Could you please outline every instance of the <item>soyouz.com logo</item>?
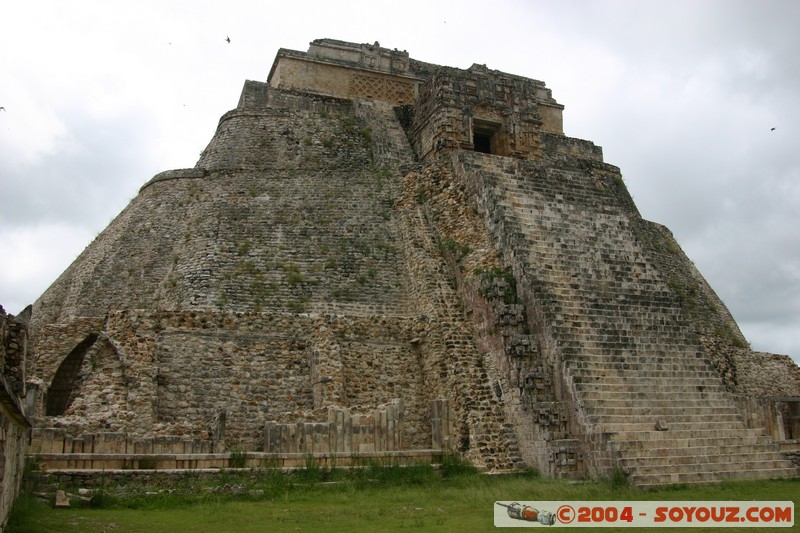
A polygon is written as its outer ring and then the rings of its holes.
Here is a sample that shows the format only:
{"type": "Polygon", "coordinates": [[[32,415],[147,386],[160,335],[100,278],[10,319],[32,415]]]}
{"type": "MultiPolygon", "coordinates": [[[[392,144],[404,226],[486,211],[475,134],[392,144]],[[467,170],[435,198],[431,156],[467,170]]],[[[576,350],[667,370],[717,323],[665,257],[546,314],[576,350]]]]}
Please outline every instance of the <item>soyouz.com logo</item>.
{"type": "Polygon", "coordinates": [[[494,526],[499,527],[719,527],[794,527],[794,503],[790,501],[702,501],[696,502],[674,501],[497,501],[494,505],[494,526]]]}

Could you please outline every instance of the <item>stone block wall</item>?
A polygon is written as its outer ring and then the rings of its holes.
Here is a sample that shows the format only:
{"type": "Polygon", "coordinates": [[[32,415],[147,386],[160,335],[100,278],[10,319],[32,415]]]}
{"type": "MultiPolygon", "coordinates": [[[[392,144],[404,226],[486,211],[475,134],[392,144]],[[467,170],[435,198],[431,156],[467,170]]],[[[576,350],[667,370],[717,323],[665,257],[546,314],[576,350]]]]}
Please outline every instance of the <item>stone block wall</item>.
{"type": "Polygon", "coordinates": [[[733,358],[736,366],[738,379],[738,392],[751,396],[760,397],[776,398],[800,396],[800,369],[789,356],[773,354],[764,352],[752,352],[748,350],[741,349],[734,352],[733,358]]]}
{"type": "Polygon", "coordinates": [[[789,356],[760,352],[753,352],[741,348],[732,351],[732,359],[735,366],[737,379],[736,390],[741,411],[751,424],[767,428],[769,432],[777,440],[789,440],[800,441],[800,369],[789,356]]]}
{"type": "Polygon", "coordinates": [[[25,364],[27,353],[27,323],[9,314],[0,306],[0,364],[2,368],[0,375],[0,531],[4,530],[9,511],[21,487],[26,455],[30,436],[30,424],[25,413],[20,395],[24,394],[25,372],[25,364]]]}
{"type": "Polygon", "coordinates": [[[27,423],[20,420],[19,414],[7,408],[5,402],[0,402],[0,531],[2,531],[13,503],[20,491],[22,484],[29,438],[30,427],[27,423]]]}
{"type": "MultiPolygon", "coordinates": [[[[442,152],[460,148],[471,150],[475,149],[475,135],[479,133],[485,136],[491,145],[491,153],[525,159],[540,157],[542,137],[549,139],[550,145],[564,147],[555,140],[564,140],[561,116],[562,106],[553,99],[551,91],[541,82],[490,70],[480,65],[474,65],[467,70],[440,68],[420,86],[418,99],[414,107],[414,116],[409,128],[415,151],[422,160],[430,161],[442,152]]],[[[572,140],[569,144],[572,152],[590,153],[596,158],[596,148],[584,141],[572,140]]]]}
{"type": "Polygon", "coordinates": [[[429,448],[431,429],[421,364],[419,328],[414,321],[390,317],[370,318],[274,313],[167,312],[119,311],[109,315],[101,334],[84,359],[72,391],[72,400],[63,416],[41,417],[47,425],[64,426],[76,439],[80,434],[116,431],[133,438],[174,435],[179,437],[213,441],[215,449],[258,449],[267,423],[323,422],[331,406],[349,407],[354,414],[368,414],[381,405],[397,402],[402,406],[403,427],[396,432],[406,447],[429,448]]]}
{"type": "Polygon", "coordinates": [[[172,435],[136,438],[123,432],[84,432],[77,436],[70,428],[34,428],[32,432],[29,453],[36,456],[65,454],[88,455],[94,454],[99,455],[125,454],[130,455],[165,454],[207,454],[215,452],[212,441],[172,435]]]}
{"type": "Polygon", "coordinates": [[[353,415],[349,409],[329,408],[328,422],[304,423],[287,423],[283,424],[272,422],[266,424],[264,438],[264,452],[312,454],[339,452],[373,452],[402,450],[407,448],[402,441],[402,408],[399,401],[390,404],[380,406],[369,414],[353,415]]]}
{"type": "Polygon", "coordinates": [[[161,176],[151,182],[34,305],[33,326],[63,323],[71,316],[103,317],[107,309],[155,308],[345,312],[351,314],[404,314],[406,304],[393,205],[401,184],[397,175],[373,166],[370,127],[356,116],[352,104],[283,94],[274,104],[254,111],[246,107],[223,116],[219,130],[197,165],[205,177],[161,176]]]}
{"type": "Polygon", "coordinates": [[[362,98],[388,102],[395,105],[414,103],[418,86],[422,80],[416,72],[417,63],[410,60],[407,52],[382,48],[378,43],[357,45],[329,39],[321,39],[311,43],[308,53],[283,49],[279,51],[268,77],[268,83],[275,88],[308,92],[351,99],[362,98]]]}

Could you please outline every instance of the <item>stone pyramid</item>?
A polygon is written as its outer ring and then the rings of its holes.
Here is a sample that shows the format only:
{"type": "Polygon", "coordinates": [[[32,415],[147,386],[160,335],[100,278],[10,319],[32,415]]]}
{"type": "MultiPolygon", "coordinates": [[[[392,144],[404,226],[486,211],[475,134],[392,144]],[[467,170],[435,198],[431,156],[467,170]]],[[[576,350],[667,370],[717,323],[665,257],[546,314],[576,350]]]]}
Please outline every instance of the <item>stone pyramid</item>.
{"type": "Polygon", "coordinates": [[[796,476],[797,469],[784,453],[800,438],[800,370],[788,357],[752,352],[729,312],[664,227],[641,218],[616,167],[604,162],[598,145],[563,135],[561,106],[543,82],[474,65],[464,70],[415,61],[407,52],[321,38],[305,52],[280,49],[266,82],[246,81],[237,107],[226,113],[195,167],[158,173],[32,306],[27,399],[35,426],[32,451],[62,456],[174,452],[186,456],[244,451],[271,457],[385,458],[457,453],[487,472],[533,467],[548,475],[581,478],[625,473],[637,485],[702,482],[731,478],[796,476]]]}

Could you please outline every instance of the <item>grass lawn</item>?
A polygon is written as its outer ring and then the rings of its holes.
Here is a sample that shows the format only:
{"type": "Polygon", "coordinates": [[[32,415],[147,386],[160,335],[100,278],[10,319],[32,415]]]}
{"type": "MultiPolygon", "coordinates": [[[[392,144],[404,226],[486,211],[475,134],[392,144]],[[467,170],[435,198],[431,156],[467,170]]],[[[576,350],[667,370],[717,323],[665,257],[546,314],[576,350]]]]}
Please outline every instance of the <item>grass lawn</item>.
{"type": "MultiPolygon", "coordinates": [[[[722,500],[795,501],[795,509],[800,509],[800,479],[725,483],[695,487],[673,487],[647,492],[608,481],[573,483],[541,478],[533,474],[485,476],[464,469],[447,472],[421,466],[405,468],[371,468],[358,473],[330,472],[301,473],[296,475],[266,474],[255,481],[250,478],[243,494],[236,495],[211,491],[208,487],[196,487],[182,494],[161,493],[117,499],[110,495],[86,508],[57,509],[29,497],[22,496],[13,510],[7,531],[11,533],[36,532],[176,533],[183,532],[214,533],[281,532],[406,532],[410,531],[469,532],[496,531],[493,522],[493,505],[496,500],[626,500],[630,501],[651,500],[718,501],[722,500]]],[[[597,531],[649,531],[643,528],[602,528],[597,531]]],[[[728,528],[705,528],[701,531],[732,531],[728,528]]],[[[228,473],[220,482],[236,481],[228,473]]]]}

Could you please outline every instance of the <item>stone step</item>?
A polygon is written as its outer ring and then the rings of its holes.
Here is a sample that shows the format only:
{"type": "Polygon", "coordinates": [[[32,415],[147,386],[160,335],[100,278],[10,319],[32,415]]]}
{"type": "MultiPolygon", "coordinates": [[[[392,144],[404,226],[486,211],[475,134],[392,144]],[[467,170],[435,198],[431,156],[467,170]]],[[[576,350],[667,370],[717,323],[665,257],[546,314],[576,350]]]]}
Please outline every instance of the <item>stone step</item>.
{"type": "Polygon", "coordinates": [[[554,320],[551,326],[555,337],[559,339],[561,346],[570,351],[569,360],[591,359],[596,358],[600,360],[622,351],[634,350],[639,354],[646,354],[670,344],[675,350],[689,350],[691,346],[679,344],[672,333],[657,332],[652,335],[623,334],[623,331],[618,331],[613,334],[590,332],[577,332],[568,328],[562,328],[554,320]]]}
{"type": "Polygon", "coordinates": [[[753,479],[781,479],[794,477],[798,475],[797,470],[790,467],[780,468],[763,469],[753,468],[718,471],[713,469],[699,470],[688,472],[632,473],[628,478],[629,483],[641,487],[654,487],[666,485],[687,484],[705,484],[733,479],[742,480],[753,479]]]}
{"type": "Polygon", "coordinates": [[[622,385],[627,385],[632,382],[642,384],[667,379],[672,382],[678,381],[703,384],[710,380],[719,380],[719,373],[708,371],[677,371],[673,373],[662,371],[647,373],[633,370],[625,371],[610,368],[604,371],[585,371],[571,372],[574,383],[592,385],[598,383],[605,385],[617,384],[622,385]]]}
{"type": "Polygon", "coordinates": [[[673,380],[666,379],[660,380],[654,379],[640,380],[616,378],[604,380],[583,381],[573,382],[577,390],[583,393],[595,391],[605,391],[623,394],[624,393],[648,392],[654,394],[672,392],[671,397],[677,397],[681,394],[689,392],[694,396],[706,392],[723,392],[724,388],[718,379],[688,378],[673,380]]]}
{"type": "Polygon", "coordinates": [[[567,366],[574,372],[584,370],[588,372],[596,372],[611,369],[621,371],[647,371],[661,370],[671,373],[675,371],[690,370],[708,372],[712,374],[716,372],[714,368],[705,358],[695,357],[685,353],[678,353],[667,356],[657,356],[648,354],[631,353],[627,354],[612,354],[600,357],[575,361],[568,361],[567,366]],[[649,356],[653,360],[645,360],[649,356]]]}
{"type": "Polygon", "coordinates": [[[730,409],[738,411],[728,398],[721,397],[717,399],[703,399],[703,406],[697,406],[683,399],[670,398],[666,399],[659,399],[649,398],[644,396],[640,398],[621,398],[617,396],[612,396],[607,398],[602,398],[582,399],[581,402],[587,412],[595,412],[595,410],[608,409],[634,409],[641,408],[644,404],[650,409],[665,409],[670,410],[682,408],[693,407],[709,409],[730,409]]]}
{"type": "Polygon", "coordinates": [[[609,446],[615,449],[628,449],[645,448],[652,449],[655,441],[655,447],[673,448],[701,446],[714,446],[742,444],[765,445],[772,442],[762,429],[748,428],[708,428],[687,430],[674,428],[667,431],[656,431],[651,428],[646,430],[618,433],[611,435],[609,446]]]}
{"type": "Polygon", "coordinates": [[[616,304],[614,308],[603,311],[589,310],[581,311],[580,315],[575,314],[569,306],[573,299],[579,299],[593,296],[576,296],[552,297],[552,293],[548,296],[542,295],[541,300],[547,304],[553,324],[558,327],[565,333],[580,335],[591,334],[604,335],[605,330],[617,336],[621,333],[634,334],[637,338],[656,339],[660,345],[660,350],[669,349],[677,351],[673,343],[685,350],[698,348],[696,343],[685,343],[692,331],[689,327],[679,322],[680,318],[673,309],[654,311],[653,306],[626,303],[616,304]],[[644,316],[648,313],[661,315],[656,317],[644,316]],[[670,339],[670,343],[665,345],[663,338],[670,339]]]}
{"type": "MultiPolygon", "coordinates": [[[[508,189],[504,189],[503,194],[498,194],[497,205],[510,210],[558,218],[558,217],[547,213],[560,213],[564,201],[586,205],[596,205],[603,206],[598,210],[609,216],[621,216],[618,209],[608,205],[609,202],[597,203],[603,197],[590,190],[577,188],[566,191],[553,188],[539,187],[535,189],[522,189],[516,188],[512,185],[507,185],[508,189]],[[547,200],[550,198],[556,199],[557,201],[547,200]],[[559,196],[564,197],[559,200],[559,196]]],[[[582,226],[588,228],[594,228],[589,222],[582,222],[582,226]]]]}
{"type": "MultiPolygon", "coordinates": [[[[680,310],[677,299],[673,293],[661,289],[657,290],[633,292],[611,291],[612,286],[607,287],[608,296],[598,297],[597,292],[598,287],[593,286],[591,290],[583,287],[584,298],[575,298],[577,290],[572,288],[561,282],[559,278],[554,279],[545,272],[533,271],[536,275],[530,277],[534,289],[542,287],[547,288],[551,301],[559,302],[561,312],[569,315],[585,316],[590,312],[595,313],[599,316],[607,315],[612,316],[621,309],[637,307],[644,313],[641,317],[652,319],[680,317],[680,310]],[[569,299],[553,298],[553,294],[550,290],[553,284],[562,284],[561,291],[567,292],[569,299]],[[641,305],[643,300],[646,306],[641,305]]],[[[560,263],[559,267],[563,269],[561,276],[579,277],[581,273],[577,270],[560,263]]],[[[671,325],[687,326],[679,322],[671,325]]],[[[610,283],[610,280],[597,280],[603,282],[610,283]]]]}
{"type": "Polygon", "coordinates": [[[665,381],[673,383],[688,381],[695,385],[699,382],[705,386],[705,382],[716,383],[721,387],[719,373],[702,370],[691,370],[679,372],[670,372],[666,370],[653,370],[649,372],[637,370],[626,370],[608,367],[604,370],[579,369],[575,371],[569,369],[573,384],[580,385],[585,389],[600,386],[611,386],[620,385],[624,386],[633,383],[645,384],[649,385],[655,383],[661,384],[665,381]]]}
{"type": "MultiPolygon", "coordinates": [[[[616,433],[640,432],[655,430],[656,422],[664,417],[653,416],[650,420],[644,421],[638,416],[622,417],[602,417],[591,415],[589,422],[594,424],[596,431],[616,433]]],[[[744,424],[741,418],[726,420],[709,419],[709,416],[698,416],[689,421],[671,420],[667,417],[668,430],[659,433],[665,433],[669,431],[693,431],[702,428],[706,430],[744,430],[744,424]]]]}
{"type": "Polygon", "coordinates": [[[642,282],[628,282],[608,276],[594,280],[580,279],[581,267],[584,263],[576,261],[573,268],[564,268],[570,266],[556,256],[535,253],[536,259],[557,262],[563,270],[534,271],[544,275],[542,281],[546,281],[549,292],[557,296],[573,296],[578,295],[595,296],[599,292],[606,293],[614,297],[601,300],[595,298],[581,299],[580,303],[585,306],[595,302],[599,309],[603,303],[609,305],[636,305],[658,309],[655,302],[665,309],[674,309],[678,301],[675,295],[664,285],[653,283],[653,287],[649,290],[642,290],[650,284],[642,282]]]}
{"type": "MultiPolygon", "coordinates": [[[[713,445],[707,446],[667,448],[655,447],[648,448],[638,443],[634,445],[626,444],[626,451],[621,452],[625,460],[647,460],[655,458],[670,458],[687,463],[686,457],[709,457],[718,456],[724,458],[715,460],[726,462],[725,457],[730,457],[732,462],[743,462],[747,455],[751,459],[767,460],[787,462],[788,460],[778,449],[769,436],[763,435],[759,437],[750,436],[741,439],[729,438],[701,439],[697,442],[709,443],[713,445]],[[759,454],[761,457],[755,457],[751,454],[759,454]]],[[[686,439],[677,439],[670,442],[676,444],[686,439]]]]}
{"type": "Polygon", "coordinates": [[[661,369],[668,371],[694,370],[714,374],[716,369],[707,361],[705,354],[698,355],[698,347],[692,345],[673,343],[666,345],[673,351],[668,355],[658,355],[664,348],[669,339],[654,334],[652,339],[644,335],[637,335],[635,345],[621,346],[615,349],[598,349],[593,346],[587,346],[585,352],[566,361],[569,369],[592,371],[612,370],[619,371],[629,370],[634,371],[649,371],[661,369]]]}
{"type": "MultiPolygon", "coordinates": [[[[649,344],[660,344],[662,349],[667,347],[677,351],[675,346],[671,346],[674,342],[682,351],[697,347],[695,344],[685,344],[685,335],[691,331],[685,326],[678,324],[667,324],[659,323],[661,318],[649,319],[641,315],[646,308],[641,306],[619,306],[614,312],[603,315],[592,315],[590,310],[583,319],[559,318],[558,313],[551,315],[553,325],[559,329],[561,333],[581,336],[594,335],[600,338],[609,337],[629,336],[634,335],[639,341],[649,344]],[[672,341],[669,346],[664,344],[664,337],[672,341]]],[[[562,299],[555,303],[562,305],[567,301],[562,299]]]]}
{"type": "Polygon", "coordinates": [[[657,383],[662,384],[666,381],[673,383],[692,386],[703,385],[711,386],[720,380],[719,373],[707,371],[698,371],[670,372],[661,370],[648,372],[632,370],[621,370],[608,368],[603,371],[599,370],[595,371],[585,370],[570,371],[573,383],[580,385],[583,390],[600,385],[605,387],[614,386],[626,386],[630,384],[648,384],[657,383]]]}
{"type": "Polygon", "coordinates": [[[587,370],[615,368],[621,366],[623,370],[627,367],[634,369],[638,366],[646,367],[675,366],[703,369],[711,364],[706,361],[705,355],[697,355],[698,347],[690,345],[673,345],[669,347],[674,351],[668,356],[657,355],[664,349],[664,344],[639,342],[636,347],[630,347],[615,349],[593,350],[582,355],[582,357],[566,360],[567,367],[577,369],[586,368],[587,370]]]}
{"type": "Polygon", "coordinates": [[[767,435],[747,435],[740,438],[721,438],[671,439],[643,441],[627,441],[621,442],[613,441],[608,445],[615,450],[624,452],[625,458],[650,457],[672,457],[686,455],[701,455],[727,453],[752,452],[756,450],[766,451],[772,454],[778,450],[775,444],[767,435]]]}
{"type": "Polygon", "coordinates": [[[631,294],[622,287],[607,287],[601,291],[594,287],[580,289],[570,288],[554,289],[552,280],[543,275],[535,275],[532,280],[533,292],[539,291],[543,300],[559,304],[554,310],[556,318],[579,321],[600,321],[606,318],[612,321],[619,317],[622,312],[636,311],[640,314],[627,314],[626,319],[628,324],[652,323],[653,326],[660,325],[678,331],[685,331],[689,326],[679,321],[680,309],[669,301],[658,301],[659,295],[651,292],[644,294],[631,294]]]}
{"type": "MultiPolygon", "coordinates": [[[[619,324],[610,323],[589,328],[576,328],[560,324],[553,318],[551,326],[555,334],[563,343],[568,345],[572,341],[579,341],[574,347],[581,348],[580,352],[585,352],[586,356],[596,356],[608,357],[616,351],[629,350],[634,350],[639,354],[646,354],[659,347],[670,346],[676,351],[688,351],[695,346],[680,343],[680,339],[683,333],[667,328],[662,328],[648,332],[628,330],[620,328],[619,324]]],[[[618,320],[625,320],[622,316],[618,320]]]]}
{"type": "Polygon", "coordinates": [[[730,395],[721,384],[716,384],[712,382],[700,389],[696,387],[678,387],[677,383],[673,388],[650,386],[624,388],[619,385],[605,386],[599,383],[589,383],[576,384],[576,389],[582,399],[613,399],[630,400],[642,398],[656,400],[666,399],[691,398],[695,401],[701,401],[723,399],[730,400],[730,395]]]}
{"type": "Polygon", "coordinates": [[[742,421],[739,410],[733,404],[715,407],[685,403],[681,405],[663,406],[654,405],[643,399],[640,404],[617,407],[604,406],[595,408],[591,410],[586,409],[587,415],[591,421],[594,417],[598,419],[607,420],[612,419],[621,421],[621,417],[628,417],[633,420],[637,418],[648,417],[648,419],[661,417],[670,420],[674,419],[687,421],[700,420],[712,417],[717,420],[731,420],[742,421]]]}
{"type": "Polygon", "coordinates": [[[655,325],[654,323],[631,319],[623,314],[618,314],[606,321],[597,320],[590,326],[575,326],[558,319],[555,314],[548,317],[552,322],[552,326],[559,334],[569,339],[578,339],[598,343],[596,346],[588,343],[586,351],[587,361],[622,363],[657,363],[656,356],[668,350],[670,354],[661,356],[662,363],[674,363],[681,359],[694,360],[700,349],[696,344],[686,342],[686,333],[683,328],[667,325],[655,325]],[[617,342],[617,346],[605,346],[610,342],[617,342]],[[610,351],[606,348],[615,348],[610,351]]]}
{"type": "Polygon", "coordinates": [[[622,464],[630,469],[635,469],[640,472],[655,471],[666,471],[668,467],[674,467],[683,470],[703,469],[706,465],[715,465],[711,468],[718,469],[741,468],[743,464],[759,464],[768,468],[786,468],[788,461],[776,452],[768,452],[748,451],[727,454],[719,453],[700,454],[690,455],[635,457],[625,457],[621,459],[622,464]]]}
{"type": "MultiPolygon", "coordinates": [[[[534,288],[546,288],[543,295],[561,304],[562,312],[581,316],[612,317],[625,310],[638,310],[640,315],[629,315],[630,319],[651,320],[655,318],[670,318],[674,320],[680,316],[680,310],[676,298],[669,293],[665,294],[658,290],[644,290],[641,284],[632,287],[618,284],[610,278],[600,280],[595,284],[577,287],[558,287],[559,280],[554,279],[545,272],[533,271],[534,288]]],[[[577,277],[583,275],[578,271],[562,264],[557,267],[577,277]]],[[[553,261],[534,254],[530,261],[553,261]]],[[[665,323],[665,325],[687,327],[679,322],[665,323]]]]}
{"type": "MultiPolygon", "coordinates": [[[[685,325],[673,323],[664,323],[665,320],[673,321],[677,319],[677,310],[669,308],[663,311],[641,306],[623,305],[616,305],[611,309],[600,310],[577,307],[569,300],[549,300],[539,297],[548,304],[548,311],[553,322],[560,325],[570,321],[582,321],[591,320],[595,324],[602,325],[607,327],[614,326],[616,330],[637,326],[637,335],[646,335],[653,336],[674,333],[683,334],[689,331],[685,325]],[[648,313],[652,315],[657,314],[661,316],[647,316],[648,313]]],[[[684,344],[689,337],[675,339],[682,348],[698,350],[697,344],[684,344]]],[[[663,352],[667,350],[675,350],[674,346],[661,346],[653,352],[663,352]]]]}
{"type": "Polygon", "coordinates": [[[548,263],[531,263],[530,268],[549,273],[556,279],[569,280],[564,270],[554,268],[542,270],[540,265],[555,266],[574,265],[578,268],[565,270],[586,271],[586,275],[574,280],[570,283],[583,285],[602,280],[615,281],[640,290],[646,287],[667,293],[666,285],[656,277],[647,277],[649,270],[635,270],[635,248],[630,248],[630,243],[624,240],[610,241],[602,234],[588,232],[570,237],[560,229],[557,235],[539,225],[521,224],[519,228],[511,229],[519,251],[548,260],[548,263]],[[587,249],[583,241],[587,233],[595,236],[604,249],[603,255],[587,256],[587,249]],[[639,277],[632,277],[632,272],[637,272],[639,277]]]}
{"type": "Polygon", "coordinates": [[[698,403],[711,402],[731,402],[730,396],[726,393],[722,392],[711,394],[706,394],[701,396],[695,395],[682,397],[673,393],[654,391],[649,398],[646,391],[631,392],[625,393],[607,391],[592,391],[581,393],[579,401],[583,403],[585,413],[590,413],[594,412],[594,407],[593,402],[597,402],[601,405],[605,402],[612,401],[627,402],[622,404],[623,406],[629,404],[636,404],[643,401],[648,402],[652,405],[657,405],[661,402],[681,398],[682,402],[693,401],[698,403]]]}
{"type": "Polygon", "coordinates": [[[704,404],[708,400],[726,400],[730,401],[730,397],[722,387],[713,387],[713,384],[705,388],[697,389],[703,385],[677,383],[671,388],[663,384],[659,385],[653,384],[651,387],[632,385],[627,389],[625,384],[610,384],[604,385],[597,383],[588,384],[582,383],[574,384],[579,400],[615,399],[626,400],[642,400],[646,402],[668,399],[680,399],[688,403],[704,404]]]}
{"type": "MultiPolygon", "coordinates": [[[[617,324],[618,328],[621,324],[634,325],[645,325],[654,333],[673,332],[681,333],[689,331],[688,327],[675,321],[679,319],[676,308],[668,308],[666,313],[659,310],[657,311],[647,307],[624,305],[616,305],[612,308],[604,309],[587,308],[581,305],[576,305],[574,301],[563,299],[556,299],[540,294],[541,299],[548,302],[552,307],[549,311],[554,322],[559,323],[577,320],[593,320],[597,323],[617,324]],[[622,313],[631,309],[635,310],[638,314],[622,313]],[[647,316],[647,313],[660,316],[647,316]],[[625,322],[619,322],[622,317],[625,322]]],[[[684,346],[697,348],[697,344],[687,344],[684,346]]],[[[662,346],[659,351],[674,348],[662,346]]],[[[685,342],[687,339],[677,339],[685,342]]]]}
{"type": "Polygon", "coordinates": [[[600,387],[626,386],[630,384],[649,386],[656,384],[660,385],[681,384],[687,382],[693,385],[705,385],[705,382],[716,383],[721,387],[719,374],[703,370],[695,371],[674,372],[662,371],[644,372],[636,370],[624,370],[609,366],[605,370],[577,369],[577,371],[570,370],[572,382],[585,388],[602,386],[600,387]]]}

